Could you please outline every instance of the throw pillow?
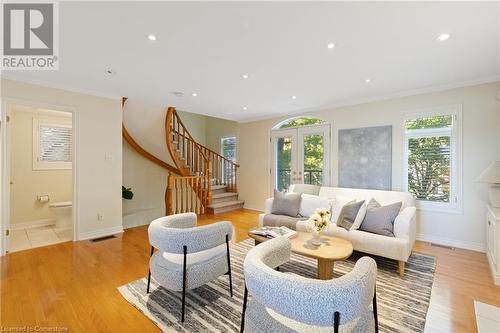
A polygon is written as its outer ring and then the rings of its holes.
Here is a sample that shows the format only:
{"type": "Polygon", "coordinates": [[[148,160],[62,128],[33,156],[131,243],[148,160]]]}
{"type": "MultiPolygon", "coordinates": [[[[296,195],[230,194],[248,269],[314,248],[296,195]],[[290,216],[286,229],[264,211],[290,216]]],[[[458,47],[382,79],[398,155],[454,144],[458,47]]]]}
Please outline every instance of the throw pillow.
{"type": "Polygon", "coordinates": [[[337,221],[337,226],[341,227],[347,230],[351,229],[355,221],[361,207],[365,204],[365,200],[357,202],[347,204],[343,207],[340,215],[337,221]]]}
{"type": "Polygon", "coordinates": [[[311,216],[315,211],[315,210],[319,208],[323,208],[328,209],[331,213],[332,205],[332,200],[325,197],[320,197],[316,195],[302,194],[302,199],[300,211],[300,215],[307,218],[311,216]]]}
{"type": "Polygon", "coordinates": [[[340,196],[340,195],[335,197],[335,203],[332,209],[331,219],[330,220],[335,223],[336,223],[345,204],[352,203],[356,201],[356,199],[354,198],[342,196],[340,196]]]}
{"type": "Polygon", "coordinates": [[[302,198],[300,193],[284,193],[280,192],[275,189],[274,192],[274,198],[272,206],[271,213],[277,215],[285,215],[295,217],[299,215],[301,203],[302,198]]]}
{"type": "Polygon", "coordinates": [[[367,209],[367,205],[365,201],[363,199],[363,204],[362,204],[350,229],[351,230],[358,230],[363,221],[366,214],[367,209]]]}
{"type": "Polygon", "coordinates": [[[360,230],[373,233],[387,236],[394,237],[393,228],[394,221],[398,215],[402,206],[402,202],[399,202],[384,206],[380,206],[380,205],[376,200],[372,199],[367,206],[367,209],[365,217],[359,229],[360,230]]]}

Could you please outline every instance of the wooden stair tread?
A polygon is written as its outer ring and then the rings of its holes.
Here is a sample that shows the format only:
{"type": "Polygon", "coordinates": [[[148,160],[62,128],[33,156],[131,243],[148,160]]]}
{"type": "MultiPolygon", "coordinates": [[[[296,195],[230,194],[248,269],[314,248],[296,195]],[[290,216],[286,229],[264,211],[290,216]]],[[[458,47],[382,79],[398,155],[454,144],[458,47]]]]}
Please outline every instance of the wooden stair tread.
{"type": "Polygon", "coordinates": [[[213,199],[226,198],[224,197],[238,196],[238,193],[234,192],[222,192],[224,193],[213,194],[212,197],[213,199]]]}
{"type": "Polygon", "coordinates": [[[212,185],[211,188],[212,190],[216,190],[220,189],[227,188],[227,185],[212,185]]]}
{"type": "Polygon", "coordinates": [[[213,209],[225,207],[244,204],[244,201],[240,200],[233,200],[235,201],[230,201],[215,203],[208,205],[208,208],[213,208],[213,209]]]}

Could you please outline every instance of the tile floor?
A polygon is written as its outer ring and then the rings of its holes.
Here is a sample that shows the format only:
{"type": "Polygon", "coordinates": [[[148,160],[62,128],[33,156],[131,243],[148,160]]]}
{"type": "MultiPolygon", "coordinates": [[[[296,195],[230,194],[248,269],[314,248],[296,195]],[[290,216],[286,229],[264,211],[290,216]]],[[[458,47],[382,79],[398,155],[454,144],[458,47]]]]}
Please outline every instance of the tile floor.
{"type": "Polygon", "coordinates": [[[496,333],[500,332],[500,307],[498,307],[484,303],[474,301],[475,310],[476,316],[476,320],[478,331],[478,333],[496,333]]]}
{"type": "Polygon", "coordinates": [[[72,240],[73,236],[72,228],[56,228],[54,224],[50,226],[37,227],[15,230],[11,230],[10,237],[10,245],[9,252],[14,252],[47,245],[68,241],[72,240]]]}

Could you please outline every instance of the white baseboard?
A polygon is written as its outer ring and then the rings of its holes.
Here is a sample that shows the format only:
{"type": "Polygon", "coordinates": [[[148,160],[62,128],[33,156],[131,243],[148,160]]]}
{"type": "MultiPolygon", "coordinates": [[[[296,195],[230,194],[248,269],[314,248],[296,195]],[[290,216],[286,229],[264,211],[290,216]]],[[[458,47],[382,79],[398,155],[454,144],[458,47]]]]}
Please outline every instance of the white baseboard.
{"type": "Polygon", "coordinates": [[[481,243],[471,242],[467,242],[446,238],[438,237],[430,235],[418,234],[416,238],[421,241],[429,242],[441,245],[470,250],[481,252],[486,252],[485,244],[481,243]]]}
{"type": "Polygon", "coordinates": [[[492,260],[488,251],[487,250],[486,254],[491,272],[493,280],[495,284],[496,285],[500,285],[500,273],[495,270],[495,265],[492,260]]]}
{"type": "Polygon", "coordinates": [[[244,209],[255,210],[253,211],[263,212],[263,211],[262,207],[260,207],[244,204],[244,209]]]}
{"type": "Polygon", "coordinates": [[[102,229],[89,231],[85,232],[81,232],[78,238],[78,240],[84,240],[98,238],[112,235],[116,234],[123,233],[123,225],[118,225],[120,226],[116,226],[102,229]]]}
{"type": "Polygon", "coordinates": [[[54,218],[50,218],[48,219],[43,219],[30,221],[19,223],[11,223],[10,228],[12,230],[28,229],[29,228],[41,227],[45,226],[54,225],[56,221],[55,220],[54,218]]]}

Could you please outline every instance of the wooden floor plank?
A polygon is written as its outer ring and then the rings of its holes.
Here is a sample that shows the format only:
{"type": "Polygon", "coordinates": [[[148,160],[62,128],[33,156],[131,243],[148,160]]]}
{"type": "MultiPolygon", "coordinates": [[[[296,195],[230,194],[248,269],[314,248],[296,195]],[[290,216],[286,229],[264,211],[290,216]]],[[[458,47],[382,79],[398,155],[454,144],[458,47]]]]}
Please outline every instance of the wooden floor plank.
{"type": "MultiPolygon", "coordinates": [[[[68,327],[70,332],[159,332],[158,328],[120,296],[116,287],[147,275],[149,250],[147,226],[127,230],[117,238],[95,243],[88,241],[62,243],[8,254],[0,260],[1,272],[0,327],[49,326],[68,327]]],[[[433,292],[427,322],[427,332],[476,332],[473,299],[500,307],[500,287],[494,286],[484,253],[458,249],[454,250],[417,242],[414,251],[436,256],[437,262],[433,292]]],[[[214,216],[201,216],[199,223],[206,224],[224,220],[230,220],[235,227],[235,241],[246,240],[248,230],[256,226],[258,213],[250,210],[239,210],[214,216]]]]}

